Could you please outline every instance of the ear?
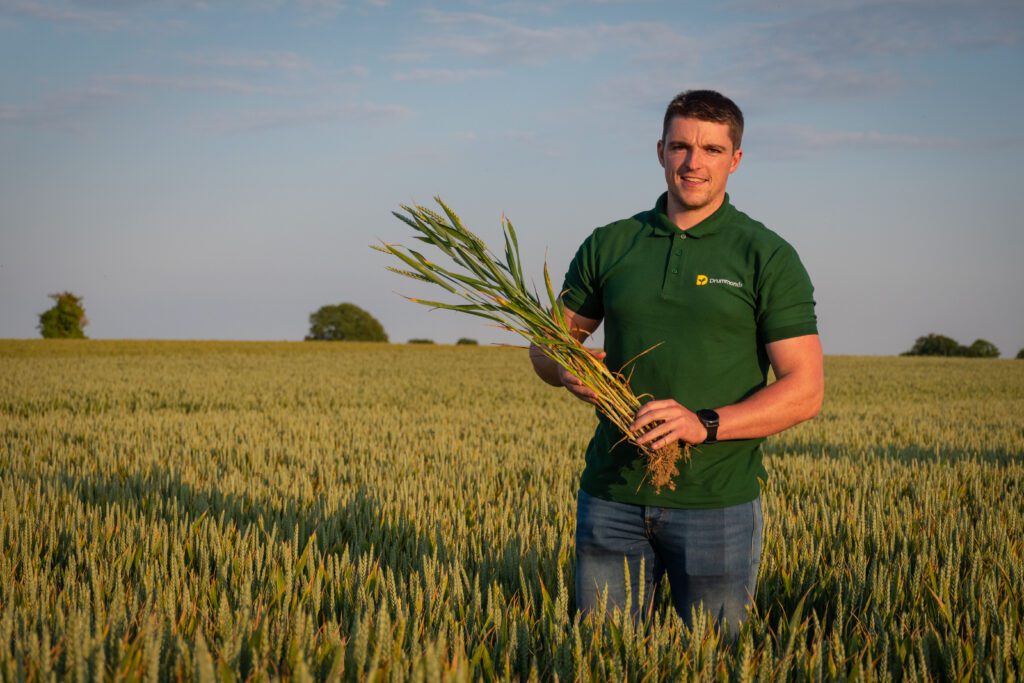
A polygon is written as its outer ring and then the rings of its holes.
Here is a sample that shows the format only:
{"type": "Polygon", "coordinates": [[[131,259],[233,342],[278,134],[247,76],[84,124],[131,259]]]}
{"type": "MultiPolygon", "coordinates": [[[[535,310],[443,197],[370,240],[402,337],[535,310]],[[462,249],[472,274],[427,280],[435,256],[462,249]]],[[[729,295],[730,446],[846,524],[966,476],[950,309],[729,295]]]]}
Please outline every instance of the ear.
{"type": "Polygon", "coordinates": [[[664,157],[664,139],[659,139],[657,143],[657,154],[660,165],[664,168],[665,164],[664,157]]]}
{"type": "Polygon", "coordinates": [[[733,157],[730,167],[729,172],[730,174],[737,170],[743,155],[743,151],[742,148],[735,150],[733,157]]]}

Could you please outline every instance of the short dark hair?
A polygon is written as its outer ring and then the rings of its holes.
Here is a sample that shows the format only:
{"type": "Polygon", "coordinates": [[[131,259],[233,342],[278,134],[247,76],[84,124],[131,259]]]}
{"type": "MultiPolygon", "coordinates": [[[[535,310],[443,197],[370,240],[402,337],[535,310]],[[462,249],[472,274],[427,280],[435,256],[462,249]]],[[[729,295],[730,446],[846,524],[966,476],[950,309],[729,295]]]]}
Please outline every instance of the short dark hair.
{"type": "Polygon", "coordinates": [[[742,139],[744,124],[743,114],[737,105],[730,99],[715,91],[709,90],[687,90],[676,95],[667,107],[664,118],[662,139],[664,140],[671,120],[675,117],[681,117],[727,124],[729,128],[729,134],[735,150],[740,148],[742,139]]]}

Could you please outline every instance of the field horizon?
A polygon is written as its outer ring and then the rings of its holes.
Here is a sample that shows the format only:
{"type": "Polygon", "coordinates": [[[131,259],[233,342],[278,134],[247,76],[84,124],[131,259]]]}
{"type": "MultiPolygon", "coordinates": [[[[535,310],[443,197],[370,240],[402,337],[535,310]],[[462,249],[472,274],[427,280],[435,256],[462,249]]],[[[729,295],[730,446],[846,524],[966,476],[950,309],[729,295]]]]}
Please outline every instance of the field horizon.
{"type": "MultiPolygon", "coordinates": [[[[74,339],[43,339],[38,337],[16,338],[0,338],[0,344],[41,343],[71,344],[82,343],[115,344],[201,344],[276,345],[370,345],[431,347],[429,346],[446,347],[510,349],[521,348],[525,350],[525,344],[479,342],[475,344],[459,344],[454,341],[439,341],[431,339],[429,343],[416,342],[411,340],[380,342],[346,341],[314,341],[299,339],[212,339],[198,338],[194,339],[158,338],[96,338],[74,339]]],[[[825,352],[825,357],[854,359],[859,358],[875,359],[880,358],[914,358],[948,360],[991,361],[1020,360],[1011,355],[1002,355],[996,358],[976,358],[921,356],[904,356],[900,353],[848,353],[838,354],[825,352]]]]}

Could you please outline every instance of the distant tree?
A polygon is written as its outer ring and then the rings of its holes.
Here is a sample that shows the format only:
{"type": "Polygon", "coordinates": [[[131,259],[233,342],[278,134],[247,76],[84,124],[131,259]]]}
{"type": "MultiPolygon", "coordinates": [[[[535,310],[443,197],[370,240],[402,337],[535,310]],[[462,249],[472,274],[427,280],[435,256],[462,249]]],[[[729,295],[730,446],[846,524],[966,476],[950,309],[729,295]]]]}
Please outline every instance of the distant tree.
{"type": "Polygon", "coordinates": [[[997,358],[1001,355],[999,349],[992,343],[983,339],[977,339],[967,348],[965,356],[980,358],[997,358]]]}
{"type": "Polygon", "coordinates": [[[478,341],[474,339],[462,337],[457,340],[456,345],[478,345],[478,341]]]}
{"type": "Polygon", "coordinates": [[[310,330],[305,340],[350,341],[366,341],[387,342],[388,338],[381,323],[366,311],[351,303],[342,303],[333,305],[325,305],[310,315],[310,330]]]}
{"type": "Polygon", "coordinates": [[[1016,359],[1024,359],[1024,347],[1017,352],[1016,359]]]}
{"type": "Polygon", "coordinates": [[[65,292],[50,294],[49,297],[55,301],[54,306],[39,315],[38,328],[43,338],[69,338],[82,339],[86,338],[83,329],[88,323],[82,302],[83,298],[66,291],[65,292]]]}
{"type": "Polygon", "coordinates": [[[425,338],[412,338],[414,339],[409,339],[408,344],[432,344],[436,343],[433,340],[425,338]]]}
{"type": "Polygon", "coordinates": [[[932,333],[918,338],[912,348],[900,355],[911,356],[961,356],[965,354],[966,348],[953,339],[943,335],[932,333]]]}

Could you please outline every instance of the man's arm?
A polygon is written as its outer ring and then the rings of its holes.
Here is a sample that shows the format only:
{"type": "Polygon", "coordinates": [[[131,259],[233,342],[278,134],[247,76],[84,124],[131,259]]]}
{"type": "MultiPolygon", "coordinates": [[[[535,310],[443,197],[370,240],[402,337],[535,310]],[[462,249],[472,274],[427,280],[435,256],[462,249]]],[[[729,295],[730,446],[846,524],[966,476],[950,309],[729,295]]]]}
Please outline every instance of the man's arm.
{"type": "MultiPolygon", "coordinates": [[[[770,343],[765,347],[777,380],[739,403],[725,406],[700,406],[713,409],[719,414],[718,440],[759,438],[780,432],[819,413],[824,393],[823,359],[819,335],[806,335],[770,343]]],[[[637,441],[642,444],[653,442],[653,447],[658,448],[677,440],[690,444],[704,443],[708,432],[695,414],[672,399],[650,401],[639,411],[631,429],[638,430],[653,422],[663,422],[637,441]]]]}
{"type": "MultiPolygon", "coordinates": [[[[538,346],[531,344],[529,349],[530,359],[536,374],[544,381],[553,386],[560,387],[564,386],[574,395],[582,400],[593,403],[594,393],[582,385],[579,379],[564,369],[544,354],[543,350],[538,346]]],[[[597,329],[601,321],[583,316],[567,308],[563,308],[568,325],[574,337],[582,343],[597,329]]],[[[603,358],[605,354],[599,350],[591,350],[592,354],[599,358],[603,358]]]]}

